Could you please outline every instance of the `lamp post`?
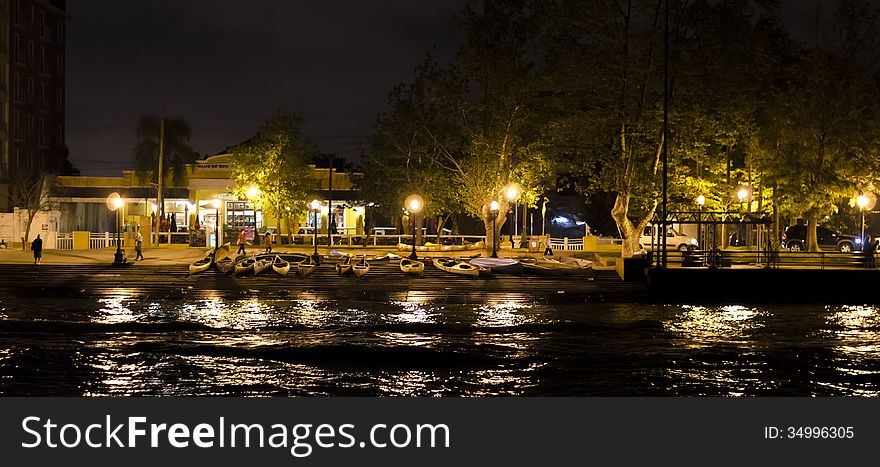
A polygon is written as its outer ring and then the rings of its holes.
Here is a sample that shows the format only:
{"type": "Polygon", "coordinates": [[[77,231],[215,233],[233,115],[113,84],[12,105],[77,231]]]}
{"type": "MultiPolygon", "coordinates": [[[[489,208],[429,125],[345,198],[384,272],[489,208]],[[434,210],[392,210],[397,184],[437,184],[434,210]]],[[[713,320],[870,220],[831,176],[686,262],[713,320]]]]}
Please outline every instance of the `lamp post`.
{"type": "Polygon", "coordinates": [[[863,195],[859,195],[857,199],[857,205],[859,206],[861,213],[861,228],[860,235],[861,247],[864,252],[865,245],[865,209],[868,205],[869,201],[867,197],[863,195]]]}
{"type": "Polygon", "coordinates": [[[416,230],[415,215],[421,212],[424,206],[424,201],[422,197],[417,194],[411,194],[405,201],[405,208],[410,214],[412,225],[412,251],[408,258],[412,260],[417,260],[416,245],[416,230]]]}
{"type": "Polygon", "coordinates": [[[492,249],[491,258],[497,258],[497,245],[496,241],[497,237],[496,233],[497,217],[498,212],[499,208],[499,204],[497,200],[492,200],[490,204],[490,211],[493,216],[492,249]]]}
{"type": "MultiPolygon", "coordinates": [[[[740,210],[742,210],[742,204],[745,198],[748,197],[748,191],[746,188],[742,188],[737,192],[737,196],[739,200],[740,204],[740,210]]],[[[749,209],[750,211],[750,207],[749,205],[749,209]]]]}
{"type": "Polygon", "coordinates": [[[220,230],[220,222],[219,211],[221,204],[221,200],[218,198],[216,198],[211,201],[211,206],[215,208],[215,248],[214,253],[216,259],[216,253],[218,249],[219,245],[220,237],[219,238],[220,230]]]}
{"type": "Polygon", "coordinates": [[[318,255],[317,246],[318,228],[317,224],[318,220],[318,215],[320,211],[321,205],[320,200],[315,199],[310,202],[310,207],[313,212],[314,219],[313,226],[313,239],[314,251],[312,257],[315,263],[319,264],[320,260],[320,256],[318,255]]]}
{"type": "Polygon", "coordinates": [[[511,248],[514,248],[513,236],[516,234],[518,235],[517,228],[518,216],[517,209],[518,207],[517,202],[520,191],[519,186],[515,184],[510,184],[506,191],[506,196],[509,204],[513,203],[514,207],[513,211],[514,215],[512,230],[509,226],[509,239],[511,244],[511,248]]]}
{"type": "Polygon", "coordinates": [[[115,213],[116,235],[116,242],[117,248],[114,257],[113,265],[121,265],[126,263],[124,250],[121,248],[120,233],[119,211],[123,207],[124,202],[118,193],[113,192],[107,197],[107,205],[109,209],[115,213]]]}
{"type": "Polygon", "coordinates": [[[699,195],[696,199],[698,206],[698,216],[697,220],[698,232],[697,240],[698,244],[698,249],[702,250],[702,240],[701,217],[702,209],[705,202],[705,195],[699,195]]]}

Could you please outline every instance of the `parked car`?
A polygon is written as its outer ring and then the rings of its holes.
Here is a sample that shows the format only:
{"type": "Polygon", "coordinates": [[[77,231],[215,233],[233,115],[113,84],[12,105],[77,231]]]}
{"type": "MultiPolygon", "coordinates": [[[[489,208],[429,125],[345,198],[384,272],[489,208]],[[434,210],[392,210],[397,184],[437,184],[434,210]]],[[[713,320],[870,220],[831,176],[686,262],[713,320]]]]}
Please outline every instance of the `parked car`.
{"type": "MultiPolygon", "coordinates": [[[[685,251],[692,245],[696,246],[698,244],[696,239],[680,233],[673,228],[669,227],[666,234],[666,239],[667,249],[676,249],[680,251],[685,251]]],[[[643,249],[650,251],[652,248],[652,228],[659,232],[659,228],[649,227],[645,228],[640,237],[639,241],[643,249]]],[[[654,235],[653,240],[654,243],[663,242],[654,235]]]]}
{"type": "MultiPolygon", "coordinates": [[[[827,228],[821,226],[817,226],[817,239],[820,249],[829,250],[834,250],[846,253],[854,251],[861,250],[861,240],[858,236],[839,234],[827,228]]],[[[804,251],[806,248],[806,225],[796,225],[787,228],[782,236],[781,243],[782,247],[790,251],[795,252],[804,251]]]]}

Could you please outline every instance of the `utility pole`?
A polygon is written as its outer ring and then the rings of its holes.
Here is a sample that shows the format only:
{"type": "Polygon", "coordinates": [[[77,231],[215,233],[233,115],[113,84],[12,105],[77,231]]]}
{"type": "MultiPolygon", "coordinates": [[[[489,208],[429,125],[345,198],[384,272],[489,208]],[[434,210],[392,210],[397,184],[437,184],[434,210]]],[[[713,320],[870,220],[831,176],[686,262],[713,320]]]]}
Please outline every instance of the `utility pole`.
{"type": "Polygon", "coordinates": [[[328,246],[332,246],[333,242],[332,239],[332,228],[335,224],[333,210],[332,206],[333,198],[332,187],[333,171],[333,167],[334,155],[329,153],[329,167],[328,171],[329,175],[328,186],[328,226],[327,224],[328,232],[328,246]]]}
{"type": "Polygon", "coordinates": [[[668,176],[668,141],[669,137],[668,118],[669,96],[669,79],[668,75],[669,63],[669,0],[665,0],[665,7],[664,55],[664,96],[663,119],[663,139],[662,162],[663,171],[662,190],[662,227],[660,235],[662,239],[662,243],[660,255],[661,259],[660,264],[664,269],[667,265],[667,238],[666,236],[667,228],[668,176]]]}
{"type": "Polygon", "coordinates": [[[157,211],[158,217],[155,218],[154,226],[155,238],[155,245],[159,245],[159,232],[161,224],[160,220],[164,215],[164,138],[165,126],[164,111],[160,121],[159,146],[157,186],[157,211]]]}

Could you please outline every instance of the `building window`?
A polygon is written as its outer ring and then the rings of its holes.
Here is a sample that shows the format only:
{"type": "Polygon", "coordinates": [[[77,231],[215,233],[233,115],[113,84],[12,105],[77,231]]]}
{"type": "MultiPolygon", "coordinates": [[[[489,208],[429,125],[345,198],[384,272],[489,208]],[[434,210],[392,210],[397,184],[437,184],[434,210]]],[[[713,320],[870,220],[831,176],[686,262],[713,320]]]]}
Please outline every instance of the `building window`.
{"type": "Polygon", "coordinates": [[[45,119],[41,117],[39,120],[39,145],[45,147],[49,147],[50,145],[49,135],[47,131],[46,126],[45,119]]]}
{"type": "Polygon", "coordinates": [[[34,118],[33,114],[29,114],[28,113],[27,118],[26,136],[28,139],[32,139],[34,135],[34,118]]]}
{"type": "Polygon", "coordinates": [[[4,91],[8,91],[7,80],[7,65],[4,63],[0,63],[0,90],[4,91]]]}
{"type": "Polygon", "coordinates": [[[33,78],[28,77],[26,82],[27,84],[26,92],[27,98],[32,98],[35,90],[33,78]]]}
{"type": "Polygon", "coordinates": [[[64,102],[63,91],[60,87],[56,91],[56,111],[59,113],[63,113],[64,109],[64,102]]]}
{"type": "Polygon", "coordinates": [[[0,23],[0,50],[4,51],[8,50],[8,30],[7,23],[0,23]]]}
{"type": "Polygon", "coordinates": [[[11,120],[13,139],[21,139],[20,136],[21,127],[20,122],[20,114],[18,110],[14,110],[12,113],[12,122],[11,120]]]}
{"type": "Polygon", "coordinates": [[[64,64],[62,55],[58,54],[56,58],[56,62],[57,74],[59,76],[63,76],[64,74],[64,64]]]}
{"type": "Polygon", "coordinates": [[[48,63],[46,59],[46,52],[45,47],[41,45],[40,48],[40,53],[41,57],[40,62],[40,74],[50,74],[50,68],[48,63]]]}
{"type": "Polygon", "coordinates": [[[50,100],[46,93],[46,87],[45,83],[41,81],[40,84],[40,110],[46,112],[50,111],[50,100]]]}
{"type": "Polygon", "coordinates": [[[46,16],[45,11],[40,10],[40,35],[41,39],[49,40],[49,28],[46,22],[46,16]]]}
{"type": "Polygon", "coordinates": [[[17,63],[22,63],[22,59],[20,47],[20,38],[19,33],[15,32],[13,35],[13,48],[12,52],[14,57],[14,61],[17,63]]]}
{"type": "Polygon", "coordinates": [[[64,42],[64,23],[62,19],[58,19],[56,23],[56,30],[57,40],[60,44],[64,42]]]}
{"type": "Polygon", "coordinates": [[[56,126],[56,146],[59,147],[63,147],[64,145],[64,137],[63,126],[60,122],[56,126]]]}
{"type": "Polygon", "coordinates": [[[33,40],[29,40],[28,43],[28,58],[30,64],[35,58],[35,44],[33,40]]]}
{"type": "Polygon", "coordinates": [[[24,95],[20,81],[19,72],[15,71],[13,74],[13,80],[12,84],[14,100],[19,103],[24,102],[24,95]]]}

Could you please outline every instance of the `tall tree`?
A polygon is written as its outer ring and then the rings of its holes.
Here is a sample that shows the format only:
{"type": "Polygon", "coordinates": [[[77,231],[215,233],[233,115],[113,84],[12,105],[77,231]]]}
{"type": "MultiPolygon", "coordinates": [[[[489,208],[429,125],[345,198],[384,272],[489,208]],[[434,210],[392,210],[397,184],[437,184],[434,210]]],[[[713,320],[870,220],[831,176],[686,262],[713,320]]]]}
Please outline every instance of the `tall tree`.
{"type": "Polygon", "coordinates": [[[38,213],[43,212],[50,211],[55,205],[50,196],[50,194],[55,185],[55,176],[47,174],[40,174],[36,178],[20,175],[13,179],[12,196],[13,205],[25,211],[26,217],[26,224],[23,232],[22,247],[25,250],[29,239],[29,235],[33,221],[38,213]]]}
{"type": "Polygon", "coordinates": [[[279,110],[272,116],[265,120],[254,137],[231,150],[230,175],[235,184],[233,191],[243,197],[247,195],[248,190],[253,187],[259,189],[259,194],[255,202],[274,213],[277,221],[277,228],[280,233],[280,219],[302,215],[307,209],[307,195],[315,188],[309,163],[317,154],[317,147],[302,134],[302,126],[305,120],[301,113],[291,114],[279,110]]]}
{"type": "Polygon", "coordinates": [[[145,115],[139,118],[136,129],[137,143],[133,150],[135,166],[138,175],[142,181],[148,180],[157,187],[157,194],[158,216],[154,221],[153,227],[158,244],[159,221],[164,215],[164,191],[167,184],[166,179],[170,174],[174,186],[186,186],[186,165],[194,162],[197,156],[189,145],[191,129],[187,121],[181,117],[166,118],[153,115],[145,115]]]}

